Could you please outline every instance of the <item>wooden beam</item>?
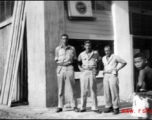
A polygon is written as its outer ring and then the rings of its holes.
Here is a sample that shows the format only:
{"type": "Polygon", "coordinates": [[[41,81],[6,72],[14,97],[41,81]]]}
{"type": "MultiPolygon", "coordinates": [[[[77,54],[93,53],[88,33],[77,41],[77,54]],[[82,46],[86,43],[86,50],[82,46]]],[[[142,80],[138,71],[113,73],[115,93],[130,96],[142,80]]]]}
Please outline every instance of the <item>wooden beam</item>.
{"type": "Polygon", "coordinates": [[[15,66],[15,58],[18,47],[18,43],[19,41],[18,36],[20,36],[20,29],[19,31],[21,24],[21,20],[22,6],[23,8],[22,3],[22,1],[19,1],[19,4],[17,12],[17,20],[15,21],[16,23],[15,28],[16,28],[14,32],[12,47],[12,49],[10,55],[10,60],[9,64],[10,64],[8,69],[8,73],[6,81],[5,93],[3,101],[3,104],[7,104],[8,102],[9,95],[11,86],[11,80],[13,76],[14,75],[12,71],[13,71],[13,67],[15,66]]]}
{"type": "Polygon", "coordinates": [[[18,5],[18,1],[15,1],[14,10],[13,14],[12,27],[10,34],[10,39],[8,47],[9,50],[8,51],[6,62],[4,75],[3,79],[2,88],[0,99],[0,104],[4,103],[3,102],[4,92],[6,84],[6,77],[8,70],[9,61],[10,59],[9,60],[10,56],[9,57],[11,50],[12,45],[11,47],[12,43],[12,39],[11,41],[13,35],[15,23],[17,10],[18,5]]]}
{"type": "MultiPolygon", "coordinates": [[[[25,24],[25,18],[26,20],[25,16],[26,18],[25,9],[24,11],[24,15],[22,23],[21,37],[20,40],[19,48],[18,51],[19,49],[17,56],[15,69],[14,76],[12,80],[13,84],[12,89],[14,88],[15,81],[17,78],[17,76],[19,64],[21,54],[23,41],[24,32],[25,24]]],[[[10,98],[8,102],[8,106],[11,107],[12,98],[13,92],[14,91],[11,91],[10,96],[10,98]]],[[[25,5],[25,7],[26,7],[26,6],[25,5]]]]}

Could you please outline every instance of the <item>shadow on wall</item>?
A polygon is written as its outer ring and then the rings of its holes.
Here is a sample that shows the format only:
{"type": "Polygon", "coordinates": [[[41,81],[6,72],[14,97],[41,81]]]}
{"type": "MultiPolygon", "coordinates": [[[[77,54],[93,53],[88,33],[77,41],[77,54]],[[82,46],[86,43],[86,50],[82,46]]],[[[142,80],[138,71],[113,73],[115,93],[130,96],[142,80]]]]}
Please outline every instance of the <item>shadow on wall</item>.
{"type": "MultiPolygon", "coordinates": [[[[97,96],[103,96],[104,92],[103,94],[104,91],[103,90],[103,78],[98,78],[97,81],[97,96]]],[[[71,96],[71,92],[70,88],[66,82],[65,85],[65,104],[70,103],[71,96]]],[[[79,98],[81,97],[81,91],[80,84],[80,80],[78,79],[75,80],[76,84],[76,97],[79,98]]],[[[91,96],[90,91],[89,89],[88,93],[88,97],[90,97],[91,96]]]]}

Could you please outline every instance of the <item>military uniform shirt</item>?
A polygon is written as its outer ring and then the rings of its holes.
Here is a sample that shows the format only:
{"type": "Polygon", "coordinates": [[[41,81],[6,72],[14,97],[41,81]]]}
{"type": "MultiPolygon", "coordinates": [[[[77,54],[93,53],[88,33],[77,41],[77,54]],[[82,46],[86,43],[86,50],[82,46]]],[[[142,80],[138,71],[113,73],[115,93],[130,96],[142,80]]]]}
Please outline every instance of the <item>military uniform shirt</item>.
{"type": "Polygon", "coordinates": [[[97,62],[101,60],[101,58],[98,52],[93,50],[92,51],[90,54],[90,55],[89,57],[86,51],[85,51],[81,53],[80,54],[78,58],[78,61],[82,61],[82,66],[83,68],[94,67],[96,68],[97,66],[97,62]]]}
{"type": "Polygon", "coordinates": [[[66,49],[63,48],[62,45],[60,46],[58,46],[55,51],[55,61],[57,61],[57,63],[62,63],[62,62],[66,63],[70,63],[68,64],[73,63],[73,60],[76,59],[76,52],[74,47],[69,45],[68,45],[66,49]]]}

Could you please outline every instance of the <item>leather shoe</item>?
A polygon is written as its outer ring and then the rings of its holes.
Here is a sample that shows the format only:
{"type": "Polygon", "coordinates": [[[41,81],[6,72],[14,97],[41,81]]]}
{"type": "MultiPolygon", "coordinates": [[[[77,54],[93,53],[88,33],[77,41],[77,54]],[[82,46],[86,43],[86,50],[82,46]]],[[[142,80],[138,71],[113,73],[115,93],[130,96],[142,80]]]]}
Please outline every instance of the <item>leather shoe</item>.
{"type": "Polygon", "coordinates": [[[104,111],[104,113],[114,112],[113,111],[113,107],[108,107],[110,108],[106,108],[104,111]]]}
{"type": "Polygon", "coordinates": [[[95,112],[99,114],[101,114],[103,112],[99,110],[92,110],[95,112]]]}
{"type": "Polygon", "coordinates": [[[57,112],[62,112],[62,108],[57,108],[56,112],[59,113],[57,112]]]}
{"type": "Polygon", "coordinates": [[[113,114],[119,114],[119,108],[113,110],[113,114]]]}
{"type": "Polygon", "coordinates": [[[75,106],[73,110],[76,112],[79,112],[79,109],[76,107],[75,106]]]}
{"type": "Polygon", "coordinates": [[[86,112],[85,108],[84,110],[79,110],[79,112],[86,112]]]}

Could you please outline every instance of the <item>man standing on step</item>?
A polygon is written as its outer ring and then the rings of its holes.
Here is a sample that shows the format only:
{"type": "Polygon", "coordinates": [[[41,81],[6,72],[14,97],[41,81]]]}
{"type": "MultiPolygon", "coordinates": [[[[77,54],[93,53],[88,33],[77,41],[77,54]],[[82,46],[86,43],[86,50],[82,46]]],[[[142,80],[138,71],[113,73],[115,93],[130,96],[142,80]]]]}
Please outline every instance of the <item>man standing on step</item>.
{"type": "Polygon", "coordinates": [[[66,80],[69,86],[70,86],[71,90],[70,92],[72,93],[72,99],[74,110],[75,112],[79,112],[79,111],[77,107],[76,93],[75,88],[75,84],[74,69],[73,64],[75,60],[76,62],[76,52],[74,47],[69,45],[68,44],[68,36],[67,34],[63,34],[61,37],[61,42],[62,42],[61,46],[58,46],[55,51],[55,60],[57,63],[58,64],[57,69],[58,88],[58,107],[56,111],[57,112],[62,112],[63,107],[64,93],[65,82],[66,80]]]}
{"type": "Polygon", "coordinates": [[[105,106],[106,108],[104,112],[106,113],[113,112],[114,114],[118,114],[119,112],[119,86],[118,75],[118,71],[124,67],[127,63],[124,60],[117,56],[113,54],[112,54],[110,46],[108,45],[109,46],[105,46],[104,49],[106,55],[102,58],[102,61],[104,65],[104,69],[103,73],[104,77],[103,83],[104,87],[105,106]],[[121,65],[118,67],[117,68],[119,62],[121,65]]]}
{"type": "Polygon", "coordinates": [[[82,73],[81,74],[80,80],[81,86],[81,105],[80,112],[84,112],[86,111],[86,107],[88,91],[89,86],[90,84],[90,88],[92,100],[92,110],[97,113],[101,113],[101,111],[99,111],[97,103],[97,90],[96,79],[96,75],[98,75],[100,68],[101,61],[101,57],[100,57],[98,52],[93,50],[92,49],[92,45],[90,41],[85,41],[84,45],[85,51],[81,52],[78,58],[78,67],[82,73]],[[80,63],[80,62],[82,62],[82,67],[80,63]]]}

